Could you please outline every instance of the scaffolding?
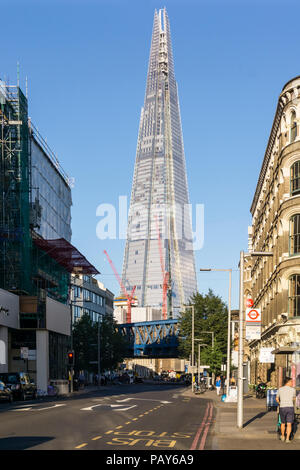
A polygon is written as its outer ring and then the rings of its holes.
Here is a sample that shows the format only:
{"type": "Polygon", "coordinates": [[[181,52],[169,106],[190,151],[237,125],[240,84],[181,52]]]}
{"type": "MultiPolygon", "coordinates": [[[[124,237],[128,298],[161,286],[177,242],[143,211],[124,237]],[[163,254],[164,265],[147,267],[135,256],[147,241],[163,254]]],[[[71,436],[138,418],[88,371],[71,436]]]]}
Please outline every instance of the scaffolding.
{"type": "Polygon", "coordinates": [[[29,202],[30,180],[30,162],[27,100],[18,86],[10,86],[0,81],[0,215],[0,287],[18,293],[29,294],[32,290],[30,253],[31,249],[31,241],[29,227],[29,202]]]}
{"type": "Polygon", "coordinates": [[[40,318],[44,317],[46,295],[65,304],[68,299],[69,273],[62,265],[42,250],[32,241],[39,236],[33,231],[32,216],[33,208],[31,203],[32,195],[31,172],[31,133],[28,123],[28,111],[27,100],[19,87],[8,85],[0,80],[0,288],[10,291],[22,296],[36,296],[38,301],[38,310],[40,318]]]}

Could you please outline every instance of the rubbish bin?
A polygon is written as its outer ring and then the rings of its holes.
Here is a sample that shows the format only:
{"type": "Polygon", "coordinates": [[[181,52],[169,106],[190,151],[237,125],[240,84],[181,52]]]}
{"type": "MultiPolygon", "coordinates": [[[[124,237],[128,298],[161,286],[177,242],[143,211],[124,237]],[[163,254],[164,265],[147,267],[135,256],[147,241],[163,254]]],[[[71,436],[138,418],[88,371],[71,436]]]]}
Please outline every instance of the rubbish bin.
{"type": "Polygon", "coordinates": [[[56,391],[58,396],[63,395],[68,395],[69,391],[69,384],[68,380],[50,380],[50,385],[54,387],[55,387],[56,391]]]}
{"type": "Polygon", "coordinates": [[[278,390],[276,389],[267,389],[267,404],[266,402],[267,411],[274,410],[276,410],[278,406],[278,404],[276,400],[276,398],[278,390]]]}
{"type": "Polygon", "coordinates": [[[73,380],[73,389],[74,391],[78,391],[79,389],[79,379],[75,378],[73,380]]]}

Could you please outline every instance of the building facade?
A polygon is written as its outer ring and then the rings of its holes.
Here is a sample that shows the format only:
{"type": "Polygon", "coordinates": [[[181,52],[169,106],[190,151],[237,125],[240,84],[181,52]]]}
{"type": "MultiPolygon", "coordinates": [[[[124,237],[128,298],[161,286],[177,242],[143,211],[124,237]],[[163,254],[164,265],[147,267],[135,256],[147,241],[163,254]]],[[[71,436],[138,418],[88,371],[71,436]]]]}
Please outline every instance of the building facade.
{"type": "Polygon", "coordinates": [[[245,298],[252,297],[254,306],[261,309],[262,317],[261,339],[248,342],[248,353],[251,364],[251,382],[256,383],[258,377],[276,387],[281,383],[285,375],[300,374],[295,369],[298,360],[297,355],[300,348],[300,77],[296,77],[287,83],[280,94],[272,127],[251,208],[252,225],[249,229],[249,251],[245,265],[245,298]],[[261,362],[261,350],[267,347],[273,354],[274,362],[261,362]],[[250,256],[254,252],[271,252],[273,256],[250,256]]]}
{"type": "Polygon", "coordinates": [[[95,322],[101,321],[101,317],[105,315],[113,315],[113,308],[114,294],[106,288],[101,282],[89,275],[76,274],[72,274],[71,278],[72,302],[73,323],[77,321],[85,314],[89,315],[92,321],[95,322]]]}
{"type": "Polygon", "coordinates": [[[124,255],[122,279],[128,293],[136,286],[135,294],[138,299],[138,307],[161,307],[166,296],[163,292],[164,272],[169,273],[168,288],[168,317],[176,315],[176,309],[188,302],[193,293],[197,291],[187,179],[177,86],[175,78],[169,22],[166,9],[155,11],[147,79],[144,106],[141,113],[128,223],[127,240],[124,255]]]}
{"type": "Polygon", "coordinates": [[[98,274],[97,270],[70,244],[71,234],[71,209],[72,201],[70,184],[57,159],[29,120],[27,100],[18,86],[9,85],[0,80],[0,278],[0,372],[28,372],[35,381],[39,392],[46,393],[51,379],[68,379],[67,352],[70,346],[71,316],[69,301],[70,273],[75,272],[98,274]]]}

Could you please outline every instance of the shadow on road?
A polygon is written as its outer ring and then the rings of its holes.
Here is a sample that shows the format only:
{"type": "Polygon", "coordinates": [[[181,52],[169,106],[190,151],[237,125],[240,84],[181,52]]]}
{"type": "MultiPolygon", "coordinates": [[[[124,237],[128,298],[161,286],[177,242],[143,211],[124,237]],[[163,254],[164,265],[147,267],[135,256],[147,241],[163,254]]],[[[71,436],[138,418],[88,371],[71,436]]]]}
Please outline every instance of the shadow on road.
{"type": "Polygon", "coordinates": [[[53,437],[33,436],[19,436],[17,437],[9,437],[0,439],[0,450],[24,450],[49,441],[54,439],[53,437]]]}
{"type": "Polygon", "coordinates": [[[4,402],[0,404],[0,413],[5,412],[9,409],[13,408],[16,406],[23,406],[27,405],[29,408],[31,404],[41,403],[52,403],[57,401],[72,400],[83,400],[91,396],[98,397],[108,397],[116,394],[121,395],[127,395],[129,394],[134,395],[146,392],[159,392],[168,390],[172,391],[177,390],[182,390],[187,389],[185,385],[173,383],[163,384],[148,384],[143,383],[139,384],[120,384],[104,386],[92,390],[88,387],[77,394],[76,392],[70,395],[49,396],[41,397],[35,400],[15,401],[12,404],[4,402]]]}
{"type": "Polygon", "coordinates": [[[266,412],[261,412],[256,415],[249,420],[244,424],[244,427],[246,427],[250,424],[257,419],[260,419],[267,414],[267,410],[266,412]]]}

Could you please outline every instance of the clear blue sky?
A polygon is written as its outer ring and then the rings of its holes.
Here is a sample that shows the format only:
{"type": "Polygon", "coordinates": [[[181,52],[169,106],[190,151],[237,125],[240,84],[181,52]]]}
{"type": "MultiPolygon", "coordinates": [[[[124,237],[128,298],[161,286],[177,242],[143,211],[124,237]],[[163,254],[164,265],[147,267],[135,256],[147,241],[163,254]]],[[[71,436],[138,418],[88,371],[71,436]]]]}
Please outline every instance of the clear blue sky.
{"type": "Polygon", "coordinates": [[[199,273],[200,267],[233,268],[233,308],[238,308],[238,265],[240,249],[247,250],[247,227],[251,224],[250,208],[270,131],[279,94],[286,81],[300,74],[299,27],[300,4],[296,1],[165,0],[161,3],[151,0],[19,0],[1,0],[1,34],[0,77],[16,82],[16,62],[20,62],[21,86],[25,91],[25,75],[28,79],[30,117],[57,155],[65,171],[74,178],[72,218],[73,243],[102,273],[100,280],[117,294],[119,289],[102,251],[106,248],[120,273],[122,268],[124,241],[116,240],[100,241],[96,236],[96,207],[102,203],[117,204],[119,195],[130,195],[141,105],[143,105],[154,10],[166,6],[170,20],[176,78],[178,83],[189,187],[191,204],[205,204],[205,237],[203,249],[196,252],[199,291],[205,293],[210,287],[227,301],[228,275],[223,273],[199,273]]]}

